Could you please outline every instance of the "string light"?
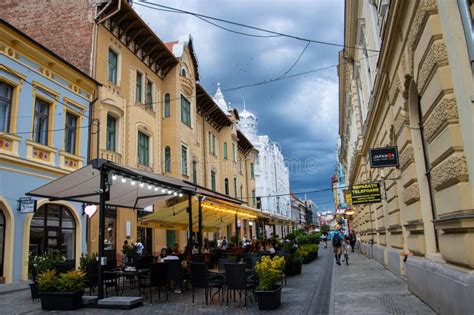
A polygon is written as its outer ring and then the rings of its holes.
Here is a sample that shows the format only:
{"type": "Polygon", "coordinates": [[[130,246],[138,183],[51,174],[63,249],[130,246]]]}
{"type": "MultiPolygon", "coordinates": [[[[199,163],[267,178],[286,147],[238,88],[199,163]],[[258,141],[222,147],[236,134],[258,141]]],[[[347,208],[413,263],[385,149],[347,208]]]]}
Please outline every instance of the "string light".
{"type": "Polygon", "coordinates": [[[136,181],[134,180],[133,181],[132,179],[131,184],[133,187],[136,183],[136,181]]]}
{"type": "Polygon", "coordinates": [[[126,178],[124,177],[122,177],[121,181],[122,183],[126,183],[126,178]]]}
{"type": "Polygon", "coordinates": [[[236,214],[241,217],[249,218],[251,219],[255,219],[258,217],[257,216],[246,212],[236,211],[238,210],[233,210],[226,208],[218,207],[213,205],[209,205],[205,204],[204,206],[203,204],[203,208],[212,210],[218,212],[235,215],[236,214]]]}
{"type": "Polygon", "coordinates": [[[155,192],[159,190],[159,188],[155,186],[154,189],[155,192]]]}
{"type": "MultiPolygon", "coordinates": [[[[128,180],[130,180],[131,187],[137,185],[142,188],[146,186],[148,190],[152,190],[152,189],[156,192],[158,192],[161,188],[161,193],[171,195],[182,197],[184,195],[183,193],[173,189],[151,184],[151,183],[144,181],[139,180],[141,179],[128,178],[125,176],[118,174],[121,176],[120,181],[122,183],[127,183],[128,180]]],[[[112,176],[112,180],[116,180],[119,178],[117,174],[113,172],[112,176]]]]}
{"type": "Polygon", "coordinates": [[[144,187],[144,183],[142,181],[139,185],[139,187],[143,188],[144,187]]]}
{"type": "Polygon", "coordinates": [[[152,185],[148,184],[148,188],[147,186],[148,190],[151,190],[152,189],[152,185]]]}
{"type": "Polygon", "coordinates": [[[161,192],[164,193],[166,193],[166,189],[164,188],[162,188],[161,192]]]}
{"type": "Polygon", "coordinates": [[[112,180],[116,180],[117,179],[117,175],[113,174],[112,176],[112,180]]]}

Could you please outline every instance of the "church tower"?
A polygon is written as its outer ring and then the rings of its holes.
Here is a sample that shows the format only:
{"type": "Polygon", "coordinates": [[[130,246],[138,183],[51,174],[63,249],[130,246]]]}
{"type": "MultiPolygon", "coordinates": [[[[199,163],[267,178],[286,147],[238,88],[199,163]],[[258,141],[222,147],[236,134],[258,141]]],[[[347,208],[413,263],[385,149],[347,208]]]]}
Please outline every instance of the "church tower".
{"type": "Polygon", "coordinates": [[[243,111],[239,114],[240,119],[239,124],[238,124],[241,131],[252,143],[254,143],[258,140],[257,137],[257,120],[254,114],[246,110],[246,106],[244,102],[244,107],[243,111]]]}
{"type": "Polygon", "coordinates": [[[214,101],[221,109],[226,115],[229,113],[229,108],[227,103],[220,88],[220,83],[217,83],[217,90],[213,98],[214,101]]]}

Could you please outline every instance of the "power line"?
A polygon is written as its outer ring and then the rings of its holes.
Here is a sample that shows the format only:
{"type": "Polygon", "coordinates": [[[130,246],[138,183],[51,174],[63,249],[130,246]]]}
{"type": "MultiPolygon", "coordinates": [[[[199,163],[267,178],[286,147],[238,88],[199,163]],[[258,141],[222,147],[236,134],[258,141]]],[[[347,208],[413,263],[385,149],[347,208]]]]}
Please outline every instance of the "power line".
{"type": "MultiPolygon", "coordinates": [[[[264,38],[271,38],[280,37],[280,35],[259,35],[246,33],[230,29],[222,26],[218,24],[212,22],[205,18],[200,16],[195,16],[198,18],[207,23],[224,30],[230,32],[237,34],[251,37],[264,38]]],[[[160,11],[174,13],[181,14],[182,12],[175,10],[161,9],[150,6],[143,3],[137,2],[134,3],[150,9],[160,11]]]]}
{"type": "Polygon", "coordinates": [[[274,31],[241,23],[228,20],[198,13],[163,5],[157,3],[149,2],[145,0],[141,0],[135,3],[142,6],[144,2],[145,3],[154,7],[150,9],[158,10],[156,8],[162,8],[170,10],[174,12],[190,15],[196,17],[200,17],[213,20],[246,28],[268,33],[280,36],[294,39],[307,42],[307,41],[319,44],[332,46],[345,48],[349,48],[366,51],[375,52],[379,53],[379,51],[362,47],[339,44],[323,41],[310,39],[297,36],[274,31]]]}
{"type": "Polygon", "coordinates": [[[279,78],[285,77],[296,65],[299,61],[311,43],[311,42],[308,41],[306,45],[299,55],[295,61],[290,67],[289,69],[282,74],[279,78]]]}

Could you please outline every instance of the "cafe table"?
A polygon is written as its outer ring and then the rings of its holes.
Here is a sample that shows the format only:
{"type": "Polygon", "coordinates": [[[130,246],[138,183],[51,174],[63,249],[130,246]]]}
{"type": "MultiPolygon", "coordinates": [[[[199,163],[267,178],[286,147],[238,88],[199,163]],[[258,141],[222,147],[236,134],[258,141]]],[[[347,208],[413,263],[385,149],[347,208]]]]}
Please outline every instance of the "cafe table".
{"type": "Polygon", "coordinates": [[[149,274],[150,270],[149,268],[141,269],[131,269],[133,268],[127,269],[120,269],[104,271],[104,273],[108,274],[112,274],[116,278],[117,284],[117,295],[120,290],[120,295],[123,295],[126,285],[128,279],[128,289],[132,290],[135,288],[137,288],[139,292],[139,295],[141,295],[141,290],[139,286],[139,277],[149,274]]]}

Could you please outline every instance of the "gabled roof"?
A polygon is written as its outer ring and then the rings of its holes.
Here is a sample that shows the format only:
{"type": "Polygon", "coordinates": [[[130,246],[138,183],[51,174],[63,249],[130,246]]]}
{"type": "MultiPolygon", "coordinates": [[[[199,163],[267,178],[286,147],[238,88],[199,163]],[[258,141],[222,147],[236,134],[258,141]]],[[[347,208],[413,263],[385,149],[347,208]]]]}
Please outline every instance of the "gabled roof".
{"type": "Polygon", "coordinates": [[[161,69],[164,77],[179,62],[175,57],[167,48],[167,47],[155,33],[143,20],[134,9],[130,6],[126,0],[113,0],[105,9],[97,19],[106,18],[110,21],[110,31],[120,40],[125,36],[126,45],[135,55],[141,49],[145,57],[141,58],[149,57],[152,64],[156,64],[161,69]],[[129,44],[133,40],[137,45],[131,50],[129,44]],[[116,27],[118,29],[118,33],[113,32],[116,27]],[[119,6],[120,10],[114,13],[119,6]]]}
{"type": "Polygon", "coordinates": [[[196,84],[197,111],[200,115],[204,117],[208,123],[212,125],[219,132],[223,127],[232,125],[232,121],[220,108],[214,101],[213,99],[200,84],[196,84]]]}
{"type": "Polygon", "coordinates": [[[193,64],[195,76],[195,80],[199,82],[199,73],[197,57],[193,46],[193,40],[191,35],[187,38],[184,37],[178,40],[177,40],[170,42],[165,43],[165,45],[168,49],[169,51],[173,53],[175,57],[180,58],[181,58],[184,50],[184,47],[187,46],[190,52],[193,64]]]}
{"type": "Polygon", "coordinates": [[[253,149],[256,150],[252,144],[240,130],[237,130],[238,144],[238,148],[242,153],[246,154],[251,150],[253,149]]]}

